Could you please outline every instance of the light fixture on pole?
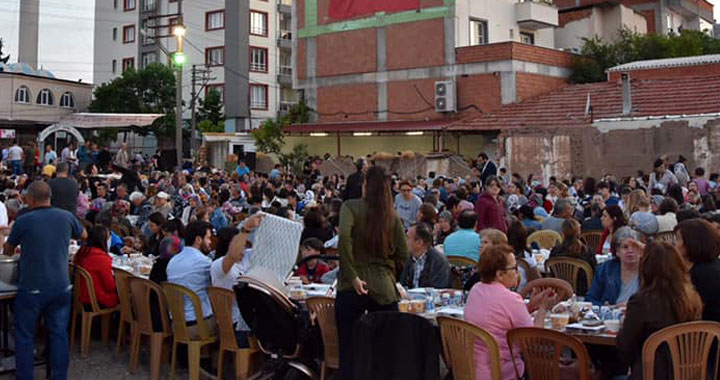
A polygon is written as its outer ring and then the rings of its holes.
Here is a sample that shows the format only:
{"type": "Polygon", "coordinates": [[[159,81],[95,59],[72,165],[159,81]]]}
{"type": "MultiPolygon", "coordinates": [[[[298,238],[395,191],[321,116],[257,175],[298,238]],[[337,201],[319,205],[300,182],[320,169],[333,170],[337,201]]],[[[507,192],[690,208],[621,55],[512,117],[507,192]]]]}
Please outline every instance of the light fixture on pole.
{"type": "MultiPolygon", "coordinates": [[[[175,142],[177,166],[178,168],[182,168],[183,153],[182,142],[182,74],[183,66],[185,63],[185,56],[183,52],[183,38],[185,34],[185,28],[182,24],[182,16],[180,19],[180,24],[176,25],[173,30],[173,34],[177,39],[177,49],[173,56],[173,62],[176,67],[177,72],[176,87],[176,121],[175,142]]],[[[181,13],[181,0],[178,0],[178,13],[181,13]]]]}

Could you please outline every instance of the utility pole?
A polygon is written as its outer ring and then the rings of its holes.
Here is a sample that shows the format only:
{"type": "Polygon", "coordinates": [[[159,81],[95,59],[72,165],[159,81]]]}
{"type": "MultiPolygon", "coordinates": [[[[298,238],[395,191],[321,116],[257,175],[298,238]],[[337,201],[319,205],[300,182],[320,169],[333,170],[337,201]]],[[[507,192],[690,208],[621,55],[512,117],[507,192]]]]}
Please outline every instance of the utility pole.
{"type": "Polygon", "coordinates": [[[179,22],[177,26],[176,25],[173,32],[177,39],[177,50],[175,54],[175,62],[177,71],[176,90],[176,123],[175,144],[177,165],[178,169],[182,168],[183,153],[182,142],[182,75],[184,59],[183,48],[183,39],[185,32],[182,10],[182,0],[177,0],[177,12],[179,16],[179,22]]]}
{"type": "Polygon", "coordinates": [[[191,120],[191,157],[194,157],[195,151],[195,141],[194,137],[197,125],[196,114],[196,105],[199,98],[199,95],[211,79],[208,75],[212,72],[207,68],[198,70],[197,65],[192,65],[192,78],[191,101],[191,111],[192,115],[191,120]],[[199,79],[200,81],[200,88],[196,90],[199,79]],[[201,74],[201,78],[198,78],[197,74],[201,74]]]}

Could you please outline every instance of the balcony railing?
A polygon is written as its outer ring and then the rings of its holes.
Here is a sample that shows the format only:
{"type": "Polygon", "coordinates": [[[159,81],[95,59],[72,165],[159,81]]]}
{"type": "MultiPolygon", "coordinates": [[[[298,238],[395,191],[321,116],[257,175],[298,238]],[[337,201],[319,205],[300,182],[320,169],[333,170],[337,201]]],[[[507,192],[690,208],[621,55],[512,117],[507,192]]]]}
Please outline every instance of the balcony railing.
{"type": "Polygon", "coordinates": [[[298,101],[280,101],[278,111],[281,117],[282,116],[286,115],[294,106],[298,104],[298,101]]]}
{"type": "Polygon", "coordinates": [[[292,11],[292,0],[278,0],[277,2],[277,6],[278,12],[290,14],[292,11]]]}
{"type": "Polygon", "coordinates": [[[285,65],[281,65],[279,68],[279,75],[290,76],[292,76],[292,66],[285,65]]]}
{"type": "Polygon", "coordinates": [[[515,4],[517,20],[518,25],[526,29],[535,30],[559,26],[558,13],[557,8],[543,0],[527,0],[525,1],[521,1],[515,4]]]}

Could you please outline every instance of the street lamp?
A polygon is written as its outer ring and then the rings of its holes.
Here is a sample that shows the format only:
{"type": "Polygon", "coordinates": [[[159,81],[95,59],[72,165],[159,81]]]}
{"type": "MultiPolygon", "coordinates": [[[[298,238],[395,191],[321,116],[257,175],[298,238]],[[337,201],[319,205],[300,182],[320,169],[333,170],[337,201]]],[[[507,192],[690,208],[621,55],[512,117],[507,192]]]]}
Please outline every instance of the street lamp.
{"type": "Polygon", "coordinates": [[[182,168],[183,151],[182,146],[182,72],[185,61],[185,56],[183,52],[183,38],[186,32],[185,27],[181,24],[174,26],[173,34],[177,39],[177,49],[173,56],[173,62],[175,65],[177,70],[176,91],[176,132],[175,136],[176,158],[178,168],[182,168]]]}

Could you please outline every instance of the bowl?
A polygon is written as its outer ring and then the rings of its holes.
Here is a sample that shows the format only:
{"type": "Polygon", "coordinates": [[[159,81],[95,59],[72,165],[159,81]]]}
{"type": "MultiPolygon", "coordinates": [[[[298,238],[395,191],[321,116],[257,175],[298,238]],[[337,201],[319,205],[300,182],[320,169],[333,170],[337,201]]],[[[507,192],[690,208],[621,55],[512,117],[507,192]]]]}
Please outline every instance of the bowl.
{"type": "Polygon", "coordinates": [[[20,256],[16,255],[12,256],[0,255],[0,282],[6,285],[15,286],[18,280],[18,265],[20,256]]]}

